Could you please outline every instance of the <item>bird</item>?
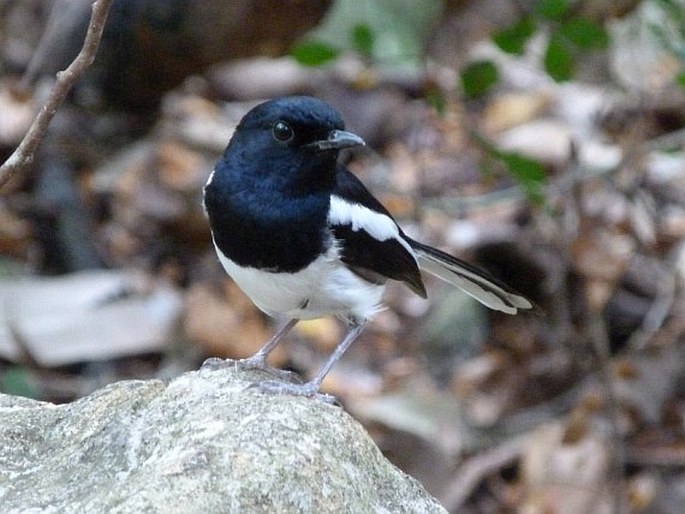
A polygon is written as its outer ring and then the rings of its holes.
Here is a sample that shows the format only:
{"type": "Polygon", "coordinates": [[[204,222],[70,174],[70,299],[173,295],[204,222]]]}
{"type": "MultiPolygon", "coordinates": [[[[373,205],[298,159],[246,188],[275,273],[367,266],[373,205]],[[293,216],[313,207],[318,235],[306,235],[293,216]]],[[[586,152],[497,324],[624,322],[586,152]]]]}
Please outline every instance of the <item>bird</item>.
{"type": "Polygon", "coordinates": [[[428,297],[421,270],[458,287],[489,308],[510,314],[535,307],[531,301],[482,269],[409,237],[400,227],[389,212],[351,171],[337,161],[342,150],[366,145],[362,138],[347,130],[340,114],[329,103],[312,96],[285,96],[263,102],[251,109],[239,122],[224,152],[211,172],[203,190],[203,202],[218,259],[226,272],[257,307],[268,315],[289,320],[253,356],[235,361],[208,360],[206,365],[214,367],[223,362],[245,369],[262,369],[275,375],[275,380],[264,380],[254,384],[261,392],[318,398],[331,403],[332,396],[319,393],[323,379],[382,306],[382,294],[388,281],[399,281],[422,298],[428,297]],[[333,315],[348,326],[347,333],[315,376],[307,382],[294,382],[289,372],[268,366],[267,357],[299,320],[314,319],[333,315]]]}

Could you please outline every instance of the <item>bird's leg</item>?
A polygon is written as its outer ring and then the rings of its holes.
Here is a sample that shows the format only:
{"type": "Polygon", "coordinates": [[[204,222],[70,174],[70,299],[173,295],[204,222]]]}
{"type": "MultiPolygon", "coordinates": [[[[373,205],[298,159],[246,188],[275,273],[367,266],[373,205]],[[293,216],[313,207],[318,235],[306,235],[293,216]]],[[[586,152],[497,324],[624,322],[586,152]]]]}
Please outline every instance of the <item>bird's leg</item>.
{"type": "Polygon", "coordinates": [[[295,373],[270,366],[266,362],[269,355],[283,338],[289,333],[299,320],[297,319],[291,319],[288,323],[281,327],[266,343],[263,347],[250,357],[236,360],[215,358],[210,358],[205,361],[202,366],[203,369],[217,369],[229,367],[233,367],[240,370],[257,369],[262,370],[288,381],[296,377],[295,373]]]}
{"type": "Polygon", "coordinates": [[[322,381],[334,365],[357,338],[361,333],[366,324],[362,323],[353,327],[342,341],[336,348],[325,364],[313,379],[303,384],[296,384],[273,381],[267,381],[256,383],[255,386],[262,392],[272,394],[282,394],[298,396],[314,397],[328,403],[335,403],[335,397],[327,394],[318,394],[322,381]]]}

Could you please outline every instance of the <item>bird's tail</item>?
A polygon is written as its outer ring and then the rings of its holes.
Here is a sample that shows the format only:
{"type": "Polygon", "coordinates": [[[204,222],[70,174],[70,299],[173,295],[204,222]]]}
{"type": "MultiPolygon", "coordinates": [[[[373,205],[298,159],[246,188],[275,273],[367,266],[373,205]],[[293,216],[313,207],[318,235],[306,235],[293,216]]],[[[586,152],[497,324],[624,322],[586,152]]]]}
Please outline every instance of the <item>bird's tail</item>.
{"type": "Polygon", "coordinates": [[[511,314],[516,314],[519,309],[532,309],[535,305],[529,300],[483,270],[437,249],[407,238],[409,243],[414,251],[421,269],[461,289],[489,308],[511,314]]]}

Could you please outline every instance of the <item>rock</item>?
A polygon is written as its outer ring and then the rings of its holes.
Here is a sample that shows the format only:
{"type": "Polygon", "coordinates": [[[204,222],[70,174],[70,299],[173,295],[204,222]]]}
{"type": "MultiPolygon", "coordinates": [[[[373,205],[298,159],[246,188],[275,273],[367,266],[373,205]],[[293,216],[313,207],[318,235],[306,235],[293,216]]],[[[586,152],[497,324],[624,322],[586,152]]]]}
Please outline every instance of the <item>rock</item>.
{"type": "Polygon", "coordinates": [[[31,512],[83,512],[94,513],[149,512],[182,513],[253,512],[446,512],[415,480],[404,474],[387,461],[362,427],[341,408],[310,399],[267,395],[248,389],[250,383],[265,376],[259,371],[202,370],[185,374],[173,380],[126,381],[113,384],[71,404],[57,405],[0,394],[0,504],[4,513],[31,512]]]}

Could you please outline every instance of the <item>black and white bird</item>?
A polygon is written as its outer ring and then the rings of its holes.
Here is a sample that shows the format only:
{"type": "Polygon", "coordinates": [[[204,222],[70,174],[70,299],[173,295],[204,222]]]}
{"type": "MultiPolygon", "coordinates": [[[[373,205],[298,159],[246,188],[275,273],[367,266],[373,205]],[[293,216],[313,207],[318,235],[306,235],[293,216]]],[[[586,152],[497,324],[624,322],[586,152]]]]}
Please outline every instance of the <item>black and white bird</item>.
{"type": "Polygon", "coordinates": [[[254,356],[235,362],[240,368],[259,368],[280,374],[265,363],[268,355],[298,320],[334,316],[347,323],[351,329],[312,381],[296,384],[285,380],[264,381],[256,385],[264,392],[317,397],[323,379],[334,364],[359,335],[367,322],[379,311],[385,285],[388,280],[401,281],[422,298],[427,297],[420,270],[424,270],[462,289],[489,308],[511,314],[534,307],[530,301],[481,269],[408,237],[383,206],[350,171],[336,161],[341,150],[366,144],[359,136],[347,131],[339,113],[326,103],[313,97],[295,96],[266,101],[249,111],[239,123],[224,153],[211,174],[204,189],[204,202],[217,255],[225,270],[250,299],[266,314],[290,319],[254,356]]]}

